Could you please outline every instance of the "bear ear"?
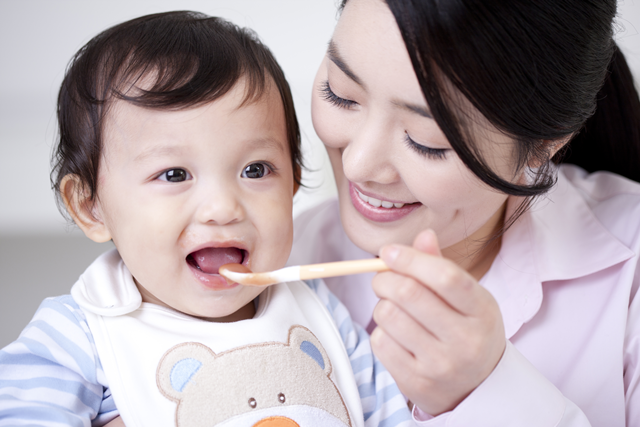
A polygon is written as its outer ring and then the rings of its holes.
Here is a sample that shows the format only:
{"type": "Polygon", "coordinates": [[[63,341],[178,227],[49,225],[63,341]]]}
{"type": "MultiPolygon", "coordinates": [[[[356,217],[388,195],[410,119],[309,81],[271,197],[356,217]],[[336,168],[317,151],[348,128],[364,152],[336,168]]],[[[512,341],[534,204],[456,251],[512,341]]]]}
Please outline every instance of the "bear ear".
{"type": "Polygon", "coordinates": [[[315,361],[328,377],[331,374],[332,368],[330,360],[323,346],[314,334],[308,329],[300,325],[295,325],[290,328],[289,333],[288,346],[298,349],[315,361]]]}
{"type": "Polygon", "coordinates": [[[197,373],[201,367],[215,358],[215,353],[207,347],[199,343],[192,342],[177,345],[166,352],[159,363],[156,373],[156,377],[157,385],[162,394],[169,399],[176,402],[180,400],[183,390],[197,373]]]}

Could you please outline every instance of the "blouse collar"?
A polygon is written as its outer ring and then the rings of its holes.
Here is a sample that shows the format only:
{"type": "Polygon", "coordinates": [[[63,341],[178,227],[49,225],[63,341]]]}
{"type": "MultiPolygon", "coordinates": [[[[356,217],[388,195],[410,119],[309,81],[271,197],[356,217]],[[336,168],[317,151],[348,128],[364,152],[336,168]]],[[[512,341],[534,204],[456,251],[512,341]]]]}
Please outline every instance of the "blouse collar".
{"type": "MultiPolygon", "coordinates": [[[[542,282],[549,282],[576,279],[605,269],[631,258],[634,254],[602,225],[573,184],[561,169],[558,173],[558,182],[547,195],[536,200],[529,209],[503,234],[501,249],[489,272],[482,278],[481,284],[491,292],[501,308],[507,338],[512,337],[524,323],[531,319],[540,309],[543,297],[542,282]]],[[[522,198],[511,197],[508,202],[507,215],[515,211],[522,198]]]]}

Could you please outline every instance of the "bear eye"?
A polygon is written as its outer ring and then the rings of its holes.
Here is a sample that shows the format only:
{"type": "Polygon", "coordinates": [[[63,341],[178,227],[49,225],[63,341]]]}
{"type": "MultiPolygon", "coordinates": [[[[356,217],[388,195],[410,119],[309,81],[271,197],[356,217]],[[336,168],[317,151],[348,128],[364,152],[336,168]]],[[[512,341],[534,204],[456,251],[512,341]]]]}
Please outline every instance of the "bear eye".
{"type": "Polygon", "coordinates": [[[256,399],[252,398],[251,397],[248,401],[248,403],[251,408],[255,408],[257,407],[257,403],[256,399]]]}
{"type": "Polygon", "coordinates": [[[278,399],[280,403],[285,403],[285,401],[286,399],[284,394],[283,393],[279,393],[278,395],[278,399]]]}

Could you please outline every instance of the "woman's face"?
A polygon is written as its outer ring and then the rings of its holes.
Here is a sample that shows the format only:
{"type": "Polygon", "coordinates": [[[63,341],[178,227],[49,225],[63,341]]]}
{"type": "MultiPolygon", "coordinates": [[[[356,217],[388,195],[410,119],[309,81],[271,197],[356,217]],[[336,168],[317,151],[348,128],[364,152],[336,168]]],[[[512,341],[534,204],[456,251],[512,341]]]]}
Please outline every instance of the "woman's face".
{"type": "MultiPolygon", "coordinates": [[[[485,186],[460,160],[430,114],[393,15],[382,0],[349,0],[340,18],[327,53],[315,79],[312,101],[312,112],[314,127],[327,149],[333,168],[339,194],[342,223],[350,239],[364,250],[376,255],[381,246],[391,243],[411,244],[417,233],[429,227],[438,234],[441,246],[460,257],[469,252],[475,241],[489,235],[502,225],[502,214],[507,196],[485,186]]],[[[485,160],[501,176],[516,179],[512,169],[513,145],[510,139],[493,128],[463,98],[459,105],[463,111],[485,160]]]]}

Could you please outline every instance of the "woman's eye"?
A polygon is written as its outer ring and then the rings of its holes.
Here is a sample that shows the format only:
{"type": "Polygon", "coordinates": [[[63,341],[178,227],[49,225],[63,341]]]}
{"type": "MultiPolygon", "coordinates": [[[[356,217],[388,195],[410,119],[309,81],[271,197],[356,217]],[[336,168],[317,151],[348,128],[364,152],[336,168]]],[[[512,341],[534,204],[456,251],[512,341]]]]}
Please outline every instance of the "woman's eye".
{"type": "Polygon", "coordinates": [[[243,178],[256,179],[263,178],[271,173],[271,168],[267,165],[263,163],[252,163],[245,167],[241,175],[243,178]]]}
{"type": "Polygon", "coordinates": [[[437,149],[425,146],[416,142],[407,134],[405,140],[408,146],[419,154],[426,157],[433,159],[442,159],[446,158],[446,154],[449,149],[437,149]]]}
{"type": "Polygon", "coordinates": [[[169,182],[182,182],[191,179],[191,175],[186,170],[179,168],[174,168],[164,171],[160,176],[159,174],[158,179],[169,182]]]}
{"type": "Polygon", "coordinates": [[[336,95],[332,90],[329,84],[328,80],[322,83],[320,90],[321,96],[330,103],[339,107],[348,109],[359,104],[356,102],[351,100],[345,99],[336,95]]]}

